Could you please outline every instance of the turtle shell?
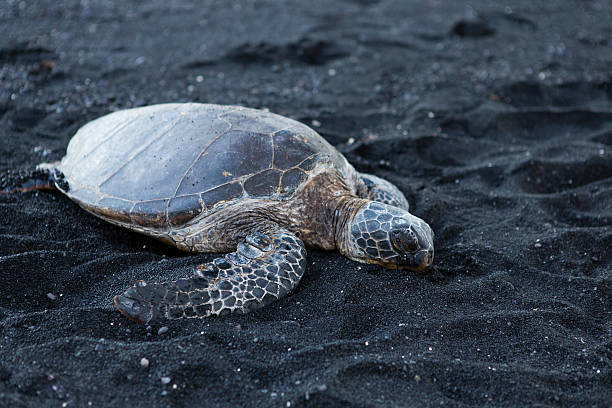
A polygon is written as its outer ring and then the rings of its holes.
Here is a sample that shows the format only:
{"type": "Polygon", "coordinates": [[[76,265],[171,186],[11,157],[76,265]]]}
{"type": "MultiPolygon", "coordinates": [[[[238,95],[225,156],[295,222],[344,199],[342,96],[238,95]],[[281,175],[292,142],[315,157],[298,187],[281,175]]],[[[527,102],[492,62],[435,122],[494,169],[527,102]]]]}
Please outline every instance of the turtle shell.
{"type": "Polygon", "coordinates": [[[58,167],[68,185],[59,188],[86,209],[107,219],[141,226],[161,228],[179,226],[202,214],[222,209],[226,204],[241,200],[256,199],[285,200],[291,198],[313,169],[320,165],[335,166],[341,174],[346,175],[350,165],[335,149],[313,130],[297,121],[264,111],[233,106],[187,103],[183,104],[161,104],[115,112],[90,122],[79,129],[68,145],[67,152],[58,167]]]}

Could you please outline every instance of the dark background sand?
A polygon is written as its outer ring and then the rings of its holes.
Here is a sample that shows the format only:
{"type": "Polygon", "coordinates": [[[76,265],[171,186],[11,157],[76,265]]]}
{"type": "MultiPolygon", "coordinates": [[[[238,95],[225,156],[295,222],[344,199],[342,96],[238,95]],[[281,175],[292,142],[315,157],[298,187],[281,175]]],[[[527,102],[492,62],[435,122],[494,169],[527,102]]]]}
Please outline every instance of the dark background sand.
{"type": "Polygon", "coordinates": [[[312,125],[359,169],[390,179],[405,191],[415,214],[429,221],[436,233],[436,270],[424,277],[358,264],[333,253],[311,251],[307,273],[294,294],[252,315],[174,322],[147,327],[129,322],[112,307],[112,298],[140,278],[155,282],[190,274],[194,265],[215,255],[188,256],[147,238],[116,228],[87,214],[58,192],[0,196],[0,406],[315,406],[611,406],[612,395],[612,5],[606,1],[291,1],[206,2],[196,5],[183,1],[7,1],[0,2],[0,173],[31,168],[39,162],[59,159],[77,128],[93,118],[118,109],[163,102],[194,101],[262,107],[312,125]],[[148,369],[139,365],[143,356],[150,361],[148,369]]]}

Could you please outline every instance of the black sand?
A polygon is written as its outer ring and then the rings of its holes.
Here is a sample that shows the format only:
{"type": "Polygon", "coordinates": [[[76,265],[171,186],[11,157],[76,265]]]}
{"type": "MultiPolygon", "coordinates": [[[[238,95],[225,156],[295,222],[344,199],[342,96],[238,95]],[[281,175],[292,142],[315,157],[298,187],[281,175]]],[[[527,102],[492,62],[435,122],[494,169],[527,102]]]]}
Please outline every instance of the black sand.
{"type": "Polygon", "coordinates": [[[358,169],[384,176],[405,190],[415,214],[430,222],[436,233],[436,267],[429,276],[417,276],[354,263],[336,253],[310,252],[308,272],[294,294],[252,315],[175,322],[147,327],[129,322],[112,307],[112,298],[140,278],[155,281],[189,275],[194,265],[215,255],[189,256],[146,238],[114,227],[90,216],[59,193],[45,192],[0,196],[0,406],[143,406],[547,406],[612,406],[612,4],[607,1],[340,1],[296,2],[256,1],[194,5],[187,2],[21,1],[0,2],[0,174],[60,158],[75,129],[94,118],[117,109],[162,102],[195,101],[263,107],[310,124],[348,156],[358,169]]]}

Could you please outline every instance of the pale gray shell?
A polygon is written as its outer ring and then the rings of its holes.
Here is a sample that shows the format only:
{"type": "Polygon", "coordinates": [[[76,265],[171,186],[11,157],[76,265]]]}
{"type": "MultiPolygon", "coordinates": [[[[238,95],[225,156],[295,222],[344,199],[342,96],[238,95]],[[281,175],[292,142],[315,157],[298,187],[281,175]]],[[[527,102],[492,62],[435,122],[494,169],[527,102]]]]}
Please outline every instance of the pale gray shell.
{"type": "Polygon", "coordinates": [[[69,196],[87,209],[104,217],[126,223],[150,227],[161,227],[181,225],[202,213],[218,210],[228,203],[251,198],[264,198],[272,200],[285,200],[291,197],[312,171],[319,166],[335,167],[341,175],[346,175],[350,166],[342,155],[313,130],[297,121],[264,111],[240,107],[208,104],[186,103],[155,105],[115,112],[93,121],[80,128],[68,145],[67,152],[58,167],[68,185],[57,183],[69,196]]]}

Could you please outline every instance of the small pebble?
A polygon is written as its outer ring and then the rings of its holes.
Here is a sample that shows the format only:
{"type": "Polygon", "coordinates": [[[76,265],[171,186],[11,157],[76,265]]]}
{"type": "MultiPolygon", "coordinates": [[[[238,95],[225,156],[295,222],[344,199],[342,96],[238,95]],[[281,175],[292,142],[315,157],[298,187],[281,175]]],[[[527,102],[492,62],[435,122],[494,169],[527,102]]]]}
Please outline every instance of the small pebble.
{"type": "Polygon", "coordinates": [[[141,367],[145,368],[149,367],[149,361],[148,359],[143,357],[140,361],[140,363],[141,367]]]}
{"type": "Polygon", "coordinates": [[[534,246],[536,248],[541,248],[542,246],[542,244],[538,242],[539,243],[535,243],[534,246]]]}
{"type": "Polygon", "coordinates": [[[159,327],[158,334],[159,335],[166,333],[168,331],[168,327],[164,326],[160,328],[159,327]]]}
{"type": "Polygon", "coordinates": [[[421,380],[421,376],[417,374],[417,375],[414,376],[414,380],[417,382],[420,382],[421,380]]]}
{"type": "Polygon", "coordinates": [[[165,385],[170,383],[171,379],[170,377],[162,377],[161,380],[162,384],[164,384],[165,385]]]}
{"type": "Polygon", "coordinates": [[[316,127],[320,127],[321,126],[321,122],[317,120],[312,120],[311,122],[312,126],[316,127]]]}
{"type": "Polygon", "coordinates": [[[52,300],[56,300],[57,298],[57,296],[52,293],[47,293],[47,297],[52,300]]]}

